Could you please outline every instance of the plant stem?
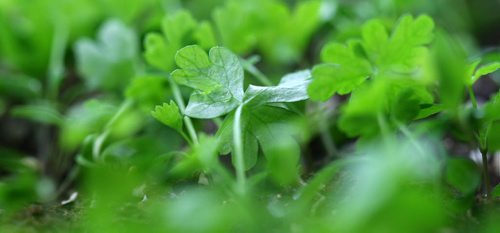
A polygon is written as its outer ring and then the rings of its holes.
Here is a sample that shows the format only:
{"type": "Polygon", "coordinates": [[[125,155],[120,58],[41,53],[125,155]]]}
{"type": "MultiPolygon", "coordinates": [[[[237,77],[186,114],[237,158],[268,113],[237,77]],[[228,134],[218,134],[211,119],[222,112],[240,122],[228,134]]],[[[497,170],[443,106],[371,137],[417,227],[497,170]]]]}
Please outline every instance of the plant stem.
{"type": "Polygon", "coordinates": [[[192,141],[196,146],[199,142],[197,135],[192,122],[190,118],[188,116],[184,116],[183,121],[184,119],[185,124],[192,141]]]}
{"type": "Polygon", "coordinates": [[[483,174],[483,182],[485,186],[485,195],[488,200],[490,198],[491,190],[492,190],[491,183],[489,177],[488,167],[487,152],[488,154],[487,150],[481,149],[480,150],[482,156],[483,174]]]}
{"type": "Polygon", "coordinates": [[[180,111],[184,117],[183,119],[189,134],[191,138],[191,140],[195,145],[199,143],[197,135],[192,122],[190,118],[187,116],[185,116],[185,104],[184,102],[178,86],[171,78],[168,78],[174,97],[175,100],[178,106],[180,111]]]}
{"type": "Polygon", "coordinates": [[[180,134],[184,139],[185,140],[186,140],[191,147],[193,144],[193,142],[192,142],[190,137],[183,131],[178,132],[180,133],[180,134]]]}
{"type": "MultiPolygon", "coordinates": [[[[488,156],[487,158],[488,151],[485,146],[483,142],[479,139],[478,139],[480,146],[480,150],[479,148],[482,157],[483,175],[483,180],[485,191],[485,198],[490,199],[492,189],[488,170],[488,156]]],[[[478,104],[473,90],[473,86],[469,85],[468,87],[470,99],[475,110],[478,108],[478,104]]],[[[487,134],[489,130],[489,125],[486,130],[486,134],[487,134]]]]}
{"type": "Polygon", "coordinates": [[[130,100],[126,100],[126,101],[122,103],[119,109],[107,123],[105,127],[107,129],[111,129],[113,126],[122,115],[132,107],[133,103],[134,102],[130,100]]]}
{"type": "MultiPolygon", "coordinates": [[[[328,112],[330,111],[324,111],[328,109],[327,108],[323,109],[324,108],[320,108],[321,115],[320,117],[320,130],[319,128],[320,133],[320,137],[323,144],[327,153],[328,157],[333,157],[339,154],[338,153],[338,152],[333,139],[330,134],[329,127],[330,129],[330,125],[328,121],[328,112]]],[[[322,106],[327,106],[325,105],[319,105],[322,106]]]]}
{"type": "Polygon", "coordinates": [[[386,147],[389,148],[391,147],[391,144],[389,140],[390,131],[389,131],[386,120],[382,112],[378,112],[380,113],[377,113],[377,119],[378,125],[381,131],[382,136],[382,140],[383,140],[386,147]]]}
{"type": "Polygon", "coordinates": [[[259,70],[250,62],[246,60],[242,60],[242,64],[245,70],[251,74],[255,77],[263,84],[267,86],[272,86],[273,84],[267,76],[266,76],[259,70]]]}
{"type": "Polygon", "coordinates": [[[233,142],[234,146],[233,151],[233,155],[236,162],[236,166],[235,167],[236,171],[237,185],[237,191],[242,194],[245,193],[245,185],[246,181],[245,172],[243,153],[243,147],[241,131],[241,117],[242,113],[243,105],[240,105],[237,109],[235,113],[234,123],[233,128],[233,142]]]}
{"type": "Polygon", "coordinates": [[[474,108],[477,109],[478,105],[473,89],[473,87],[471,86],[468,87],[470,99],[474,108]]]}

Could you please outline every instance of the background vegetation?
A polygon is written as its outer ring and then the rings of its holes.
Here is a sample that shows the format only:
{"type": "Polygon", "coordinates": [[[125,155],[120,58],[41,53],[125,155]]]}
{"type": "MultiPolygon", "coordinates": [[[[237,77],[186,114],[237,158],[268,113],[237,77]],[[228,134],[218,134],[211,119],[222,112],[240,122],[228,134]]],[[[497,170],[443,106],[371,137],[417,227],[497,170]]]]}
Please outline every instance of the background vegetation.
{"type": "Polygon", "coordinates": [[[500,149],[500,75],[496,70],[500,68],[500,2],[495,0],[202,0],[0,0],[0,232],[500,232],[499,188],[500,160],[496,154],[500,149]]]}

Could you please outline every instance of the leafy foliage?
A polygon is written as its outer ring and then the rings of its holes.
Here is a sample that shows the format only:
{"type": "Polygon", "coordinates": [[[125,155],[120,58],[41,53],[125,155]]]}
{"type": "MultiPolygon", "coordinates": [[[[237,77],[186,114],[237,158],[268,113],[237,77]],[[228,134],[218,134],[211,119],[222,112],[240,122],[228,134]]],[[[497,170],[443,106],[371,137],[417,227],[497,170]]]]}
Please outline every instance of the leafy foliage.
{"type": "Polygon", "coordinates": [[[191,96],[185,114],[192,117],[199,118],[214,118],[225,114],[231,111],[243,101],[243,69],[239,62],[238,58],[226,49],[219,47],[212,48],[208,55],[199,46],[189,46],[182,49],[177,53],[175,58],[177,64],[181,69],[175,70],[172,74],[172,78],[178,83],[192,88],[196,90],[191,96]]]}
{"type": "Polygon", "coordinates": [[[156,106],[155,109],[152,113],[153,116],[158,120],[164,124],[178,131],[182,131],[183,124],[181,115],[180,115],[178,106],[174,103],[176,102],[171,101],[169,104],[165,103],[164,104],[160,106],[156,106]]]}
{"type": "Polygon", "coordinates": [[[77,54],[78,62],[78,66],[82,75],[86,78],[90,89],[101,88],[105,90],[122,90],[135,73],[136,60],[139,49],[137,45],[138,39],[134,32],[118,21],[108,21],[101,29],[98,34],[98,42],[93,42],[87,39],[77,42],[75,49],[77,54]]]}
{"type": "Polygon", "coordinates": [[[162,29],[163,35],[158,33],[149,33],[144,41],[145,47],[145,51],[144,55],[146,60],[150,64],[155,67],[169,72],[174,66],[174,57],[177,51],[184,45],[186,40],[191,41],[195,41],[204,48],[209,48],[216,44],[215,37],[212,27],[208,22],[197,23],[188,11],[179,11],[173,15],[165,17],[162,22],[162,29]]]}
{"type": "Polygon", "coordinates": [[[2,232],[361,232],[499,232],[498,205],[499,196],[497,154],[500,149],[500,96],[497,85],[500,54],[495,44],[488,44],[494,28],[488,28],[499,20],[492,2],[485,8],[481,0],[468,3],[469,9],[449,0],[442,2],[406,0],[341,1],[321,0],[193,0],[187,1],[77,0],[29,1],[0,0],[0,228],[2,232]]]}
{"type": "Polygon", "coordinates": [[[418,62],[426,52],[424,45],[428,44],[432,38],[432,30],[434,26],[432,19],[427,16],[421,16],[415,19],[411,16],[404,16],[399,21],[389,36],[383,23],[378,20],[373,20],[364,24],[362,31],[362,41],[352,41],[347,47],[341,44],[333,43],[326,46],[322,51],[321,57],[324,63],[315,67],[313,71],[313,76],[315,79],[309,88],[309,92],[312,98],[318,100],[326,100],[335,93],[344,94],[350,93],[357,87],[364,83],[365,80],[370,77],[377,78],[382,78],[392,77],[405,74],[409,75],[417,68],[418,62]],[[358,51],[363,50],[367,57],[365,59],[358,51]],[[372,68],[370,64],[376,66],[372,68]]]}

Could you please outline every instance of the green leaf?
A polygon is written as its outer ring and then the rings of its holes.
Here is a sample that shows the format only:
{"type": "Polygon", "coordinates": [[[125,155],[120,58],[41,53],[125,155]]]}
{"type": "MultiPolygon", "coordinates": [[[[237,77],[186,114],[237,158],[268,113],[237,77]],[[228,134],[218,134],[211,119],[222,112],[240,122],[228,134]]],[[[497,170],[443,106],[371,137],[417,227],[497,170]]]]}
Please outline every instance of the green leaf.
{"type": "Polygon", "coordinates": [[[177,104],[173,101],[171,99],[170,103],[156,106],[154,111],[151,113],[153,117],[157,119],[157,120],[170,127],[181,133],[183,132],[182,130],[183,124],[182,117],[179,111],[177,104]]]}
{"type": "Polygon", "coordinates": [[[500,130],[500,93],[497,93],[497,95],[490,98],[489,102],[485,103],[482,108],[484,115],[483,113],[479,119],[480,121],[479,134],[480,144],[483,149],[487,149],[491,151],[495,151],[500,150],[500,130]]]}
{"type": "Polygon", "coordinates": [[[491,63],[484,65],[477,69],[473,76],[471,78],[471,82],[472,84],[476,82],[477,80],[483,76],[490,74],[500,69],[500,62],[495,62],[491,63]]]}
{"type": "Polygon", "coordinates": [[[307,94],[307,87],[311,80],[311,74],[309,70],[305,70],[292,73],[287,75],[282,78],[280,82],[277,86],[266,87],[260,86],[249,85],[245,93],[244,102],[253,105],[257,105],[261,104],[272,103],[295,102],[307,99],[309,98],[307,94]]]}
{"type": "Polygon", "coordinates": [[[347,135],[352,137],[357,136],[375,136],[380,130],[378,123],[378,118],[380,115],[384,116],[388,115],[385,110],[388,108],[388,99],[386,94],[388,89],[387,83],[383,82],[376,82],[364,86],[352,93],[349,103],[341,109],[342,113],[340,116],[338,123],[340,129],[346,133],[347,135]]]}
{"type": "Polygon", "coordinates": [[[469,77],[467,77],[467,72],[468,66],[466,62],[466,55],[463,47],[453,38],[443,33],[436,35],[436,39],[433,45],[433,54],[435,62],[435,66],[437,69],[437,74],[439,78],[439,96],[444,109],[453,111],[457,111],[464,98],[464,91],[467,84],[466,81],[469,77]]]}
{"type": "Polygon", "coordinates": [[[181,47],[184,39],[188,35],[189,35],[196,26],[197,22],[195,20],[189,12],[184,10],[180,10],[171,16],[167,16],[162,23],[162,29],[168,42],[173,46],[177,47],[181,47]]]}
{"type": "Polygon", "coordinates": [[[369,21],[363,25],[362,30],[362,36],[364,44],[363,44],[365,49],[368,53],[372,55],[372,60],[376,60],[380,59],[376,56],[380,56],[383,52],[389,40],[389,36],[387,31],[382,21],[378,19],[374,19],[369,21]]]}
{"type": "Polygon", "coordinates": [[[59,125],[63,122],[63,118],[59,112],[53,105],[40,103],[38,104],[17,106],[13,108],[10,112],[11,115],[15,117],[27,119],[37,122],[42,123],[55,125],[59,125]]]}
{"type": "MultiPolygon", "coordinates": [[[[242,118],[241,125],[243,148],[244,161],[245,169],[249,169],[256,165],[258,154],[258,143],[257,139],[249,129],[248,121],[249,119],[243,115],[242,118]]],[[[230,154],[233,150],[233,132],[234,118],[234,114],[230,114],[232,115],[227,116],[216,134],[219,139],[221,144],[220,145],[219,152],[222,154],[230,154]]],[[[233,163],[236,167],[236,162],[233,158],[233,163]]],[[[246,113],[244,110],[242,114],[246,113]]]]}
{"type": "Polygon", "coordinates": [[[172,46],[167,45],[167,43],[162,35],[157,33],[148,33],[145,38],[144,43],[145,50],[144,55],[145,60],[152,66],[163,70],[168,71],[173,68],[174,64],[174,56],[177,49],[172,46]]]}
{"type": "Polygon", "coordinates": [[[425,49],[423,46],[431,42],[433,38],[434,21],[429,16],[423,15],[415,19],[412,16],[408,15],[401,18],[390,36],[389,41],[383,34],[380,23],[375,23],[376,26],[368,26],[363,32],[364,40],[371,59],[376,63],[382,74],[387,70],[392,70],[402,72],[412,71],[414,69],[419,57],[425,49]],[[366,35],[369,33],[377,33],[375,34],[366,35]],[[376,43],[379,47],[378,52],[376,43]]]}
{"type": "Polygon", "coordinates": [[[493,189],[491,195],[496,198],[499,198],[500,196],[500,185],[496,185],[493,189]]]}
{"type": "Polygon", "coordinates": [[[139,49],[137,36],[133,30],[128,28],[122,23],[118,21],[107,21],[100,29],[95,42],[89,39],[81,39],[76,43],[75,50],[77,60],[78,70],[82,75],[88,88],[93,89],[116,90],[120,90],[124,89],[135,73],[136,69],[136,61],[139,49]]]}
{"type": "Polygon", "coordinates": [[[42,93],[42,86],[39,80],[28,76],[22,75],[18,75],[4,74],[0,73],[0,95],[5,96],[22,99],[27,100],[25,99],[30,99],[40,97],[42,93]]]}
{"type": "Polygon", "coordinates": [[[485,123],[490,122],[497,121],[495,120],[500,120],[500,92],[495,95],[496,96],[491,97],[489,102],[485,103],[483,107],[484,111],[484,117],[483,119],[485,123]]]}
{"type": "Polygon", "coordinates": [[[98,132],[102,130],[106,124],[119,109],[115,106],[106,102],[94,99],[85,102],[82,104],[76,105],[69,109],[69,111],[65,114],[65,118],[62,127],[60,140],[62,145],[65,149],[73,149],[79,145],[89,134],[98,132]]]}
{"type": "Polygon", "coordinates": [[[249,52],[252,47],[257,43],[257,38],[255,21],[249,20],[257,18],[254,12],[258,12],[254,4],[248,4],[248,1],[227,1],[225,5],[222,7],[215,9],[213,13],[213,18],[218,31],[219,31],[223,44],[236,53],[241,54],[249,52]]]}
{"type": "Polygon", "coordinates": [[[421,16],[416,19],[409,15],[401,18],[390,36],[381,20],[371,20],[364,24],[362,28],[362,41],[353,40],[348,42],[348,46],[336,43],[331,43],[325,46],[322,51],[321,56],[324,63],[314,66],[312,73],[314,79],[308,89],[308,92],[312,99],[325,101],[336,93],[341,94],[348,94],[364,83],[369,77],[378,78],[388,78],[396,76],[400,76],[406,78],[414,76],[419,73],[415,72],[419,67],[419,63],[424,61],[428,50],[424,46],[432,40],[434,24],[431,18],[425,15],[421,16]]]}
{"type": "Polygon", "coordinates": [[[371,73],[371,66],[367,61],[357,56],[349,47],[336,43],[331,43],[326,46],[321,53],[322,59],[326,63],[318,65],[313,68],[312,75],[314,78],[308,89],[308,92],[312,99],[325,101],[335,93],[346,94],[352,91],[366,80],[371,73]]]}
{"type": "MultiPolygon", "coordinates": [[[[271,159],[283,162],[283,169],[287,170],[286,174],[290,174],[290,171],[296,171],[299,157],[299,151],[297,143],[292,137],[295,133],[293,127],[290,123],[294,115],[293,113],[283,108],[264,105],[252,107],[243,107],[241,123],[241,128],[244,145],[243,144],[244,154],[245,168],[250,169],[256,164],[259,145],[267,159],[271,159]],[[286,150],[291,147],[295,148],[284,154],[280,154],[275,151],[286,150]],[[281,161],[287,158],[288,161],[281,161]]],[[[231,152],[233,147],[233,132],[232,130],[234,118],[234,114],[230,114],[224,121],[217,134],[221,144],[219,150],[221,154],[226,154],[231,152]]],[[[287,179],[277,178],[282,181],[287,179]]],[[[279,172],[283,170],[281,169],[274,172],[279,172]]]]}
{"type": "Polygon", "coordinates": [[[213,172],[216,168],[218,162],[217,157],[218,142],[216,138],[202,134],[201,133],[199,140],[199,144],[195,145],[188,153],[184,155],[181,159],[172,169],[170,173],[178,177],[188,177],[194,174],[199,173],[204,171],[209,172],[213,172]]]}
{"type": "Polygon", "coordinates": [[[418,115],[417,116],[414,120],[416,120],[423,119],[438,113],[442,111],[443,110],[443,106],[438,104],[429,104],[425,105],[425,104],[420,106],[421,108],[418,115]]]}
{"type": "Polygon", "coordinates": [[[293,62],[297,62],[307,45],[315,31],[320,27],[323,21],[322,16],[323,2],[315,0],[309,1],[298,1],[292,10],[285,2],[280,1],[258,0],[243,0],[241,1],[226,1],[225,5],[216,9],[213,16],[217,30],[220,33],[223,44],[238,54],[245,54],[257,49],[264,56],[266,60],[272,63],[289,64],[293,62]]]}
{"type": "Polygon", "coordinates": [[[487,141],[486,143],[488,150],[493,152],[496,151],[500,151],[500,121],[495,121],[489,126],[489,130],[487,132],[487,141]]]}
{"type": "Polygon", "coordinates": [[[125,91],[125,96],[130,99],[137,103],[144,112],[148,112],[156,105],[166,101],[171,94],[170,88],[168,88],[168,80],[164,77],[161,76],[147,75],[135,77],[125,91]]]}
{"type": "Polygon", "coordinates": [[[164,71],[170,72],[174,68],[175,62],[174,58],[177,51],[182,48],[182,46],[196,42],[203,48],[207,49],[215,45],[216,45],[216,39],[211,25],[207,22],[203,22],[198,24],[188,11],[180,10],[174,14],[165,17],[162,22],[162,29],[163,35],[158,33],[148,33],[144,42],[145,48],[144,57],[149,64],[164,71]]]}
{"type": "Polygon", "coordinates": [[[466,82],[469,86],[473,85],[475,81],[473,81],[474,77],[474,74],[478,65],[480,64],[481,60],[482,59],[477,59],[469,64],[467,68],[466,82]]]}
{"type": "Polygon", "coordinates": [[[190,98],[185,114],[191,117],[198,118],[214,118],[228,113],[236,108],[243,100],[243,80],[244,76],[243,69],[237,56],[232,53],[227,49],[220,47],[215,47],[211,49],[208,56],[197,44],[180,49],[176,55],[176,63],[181,69],[175,70],[172,74],[172,78],[178,83],[193,88],[194,91],[190,98]]]}
{"type": "Polygon", "coordinates": [[[300,147],[296,141],[289,135],[283,135],[284,132],[279,131],[276,133],[269,134],[267,133],[263,133],[259,140],[263,152],[267,160],[267,167],[271,178],[279,185],[286,186],[297,182],[299,177],[299,171],[300,147]],[[277,141],[275,136],[281,136],[277,141]]]}
{"type": "Polygon", "coordinates": [[[356,90],[352,94],[348,104],[341,109],[341,114],[339,120],[339,128],[349,136],[354,137],[354,136],[371,137],[377,135],[381,129],[380,120],[386,121],[387,127],[397,127],[401,123],[405,124],[412,121],[420,115],[421,105],[433,103],[433,96],[425,87],[414,80],[384,79],[372,80],[356,90]]]}
{"type": "Polygon", "coordinates": [[[470,160],[458,158],[450,158],[447,163],[446,168],[446,179],[447,183],[451,185],[463,194],[466,195],[472,194],[479,186],[481,183],[481,175],[480,171],[474,162],[470,160]]]}
{"type": "Polygon", "coordinates": [[[205,21],[200,23],[193,34],[193,37],[202,48],[207,49],[208,49],[216,45],[217,43],[215,34],[211,24],[205,21]]]}

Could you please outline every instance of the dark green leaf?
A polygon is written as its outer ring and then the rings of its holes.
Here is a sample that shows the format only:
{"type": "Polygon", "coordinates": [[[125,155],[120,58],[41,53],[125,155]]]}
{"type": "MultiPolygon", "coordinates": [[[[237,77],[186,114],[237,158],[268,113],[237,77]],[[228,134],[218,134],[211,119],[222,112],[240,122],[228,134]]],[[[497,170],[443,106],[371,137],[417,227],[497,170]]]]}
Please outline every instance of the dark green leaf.
{"type": "Polygon", "coordinates": [[[481,175],[480,171],[474,162],[466,159],[456,158],[450,158],[447,163],[446,170],[446,181],[455,188],[463,194],[468,195],[474,192],[478,188],[481,183],[481,175]]]}
{"type": "MultiPolygon", "coordinates": [[[[276,159],[277,162],[283,158],[272,158],[275,151],[284,150],[292,147],[298,149],[297,143],[292,137],[296,133],[293,127],[290,123],[294,115],[293,113],[283,108],[262,105],[248,108],[243,108],[241,124],[241,128],[244,145],[244,156],[246,169],[252,168],[255,164],[257,160],[258,150],[258,145],[261,146],[265,156],[271,156],[267,159],[276,159]],[[285,145],[279,145],[278,140],[287,144],[285,145]],[[276,148],[272,147],[276,144],[276,148]]],[[[219,149],[222,154],[226,154],[232,151],[233,143],[232,126],[233,128],[234,114],[227,117],[217,133],[221,143],[219,149]]],[[[290,171],[296,169],[298,158],[298,150],[293,153],[289,153],[285,155],[278,155],[290,159],[284,165],[290,171]],[[293,167],[290,163],[294,163],[293,167]]]]}
{"type": "Polygon", "coordinates": [[[55,125],[59,125],[63,122],[63,118],[59,112],[53,105],[40,103],[38,104],[17,106],[10,111],[11,115],[15,117],[28,119],[36,122],[55,125]]]}

